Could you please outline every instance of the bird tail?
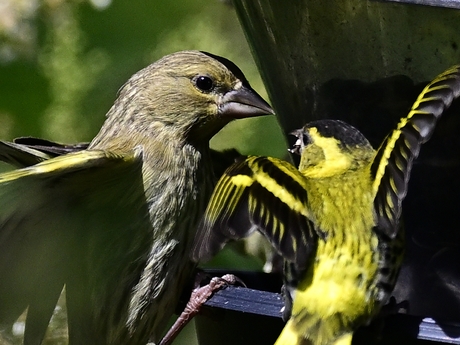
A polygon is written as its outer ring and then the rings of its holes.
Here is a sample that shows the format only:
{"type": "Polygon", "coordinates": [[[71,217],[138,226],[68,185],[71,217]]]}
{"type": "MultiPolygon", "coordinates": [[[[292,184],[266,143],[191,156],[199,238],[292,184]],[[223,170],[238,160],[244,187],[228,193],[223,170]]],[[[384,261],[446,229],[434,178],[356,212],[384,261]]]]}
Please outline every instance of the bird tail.
{"type": "MultiPolygon", "coordinates": [[[[298,331],[293,324],[292,320],[289,320],[283,329],[280,335],[274,345],[324,345],[320,340],[319,343],[315,343],[309,340],[304,338],[298,331]]],[[[343,335],[336,340],[332,343],[327,345],[351,345],[352,343],[353,333],[350,332],[343,335]]]]}
{"type": "Polygon", "coordinates": [[[303,338],[298,332],[295,328],[294,324],[293,324],[292,320],[289,320],[283,329],[280,335],[274,345],[313,345],[311,342],[303,338]]]}
{"type": "Polygon", "coordinates": [[[335,344],[333,345],[351,345],[353,336],[353,333],[346,333],[333,343],[335,344]]]}

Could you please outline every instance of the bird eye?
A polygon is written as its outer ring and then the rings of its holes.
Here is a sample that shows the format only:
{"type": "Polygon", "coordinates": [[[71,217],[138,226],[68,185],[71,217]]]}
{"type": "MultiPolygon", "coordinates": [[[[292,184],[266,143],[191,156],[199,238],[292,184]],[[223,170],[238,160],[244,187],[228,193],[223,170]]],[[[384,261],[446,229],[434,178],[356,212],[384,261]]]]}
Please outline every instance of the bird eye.
{"type": "Polygon", "coordinates": [[[195,83],[198,89],[204,92],[208,92],[212,90],[214,88],[214,84],[212,79],[210,77],[204,76],[199,76],[195,78],[195,83]]]}

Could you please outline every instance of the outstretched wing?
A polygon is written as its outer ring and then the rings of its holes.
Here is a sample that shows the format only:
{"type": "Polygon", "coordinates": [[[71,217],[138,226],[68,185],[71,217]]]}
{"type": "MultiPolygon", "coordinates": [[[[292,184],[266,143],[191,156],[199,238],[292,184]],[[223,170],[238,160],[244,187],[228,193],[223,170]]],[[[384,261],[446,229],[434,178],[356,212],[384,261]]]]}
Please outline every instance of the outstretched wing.
{"type": "Polygon", "coordinates": [[[224,174],[218,182],[198,229],[197,234],[191,256],[194,261],[205,260],[217,253],[227,241],[246,237],[255,230],[262,232],[282,256],[287,260],[295,263],[299,269],[305,268],[308,263],[308,259],[317,242],[317,236],[309,219],[308,203],[305,179],[297,169],[287,162],[272,157],[257,157],[253,156],[232,165],[224,174]]]}
{"type": "Polygon", "coordinates": [[[144,194],[141,171],[142,160],[140,155],[120,156],[100,151],[84,151],[47,160],[39,164],[0,175],[0,323],[12,323],[28,307],[25,336],[25,344],[29,341],[38,342],[42,339],[62,288],[66,283],[69,327],[73,333],[78,332],[87,333],[92,331],[85,328],[85,317],[92,317],[98,314],[96,300],[102,305],[112,304],[113,295],[121,293],[110,289],[121,275],[120,270],[136,270],[142,258],[138,257],[139,246],[149,246],[151,232],[144,194]]]}
{"type": "Polygon", "coordinates": [[[28,137],[20,137],[11,142],[0,141],[0,160],[20,168],[30,166],[51,158],[65,154],[76,152],[86,149],[89,143],[65,144],[57,143],[43,139],[28,137]]]}
{"type": "Polygon", "coordinates": [[[27,146],[11,142],[0,141],[0,160],[7,163],[19,168],[30,166],[51,158],[49,155],[38,150],[31,148],[27,146]]]}
{"type": "Polygon", "coordinates": [[[407,117],[401,119],[397,127],[384,141],[378,151],[371,168],[374,177],[373,190],[375,194],[374,204],[377,216],[377,227],[392,239],[396,234],[398,228],[402,202],[406,194],[410,173],[414,159],[418,156],[421,145],[430,139],[438,120],[443,113],[460,94],[460,65],[451,68],[438,76],[426,86],[418,97],[407,117]]]}

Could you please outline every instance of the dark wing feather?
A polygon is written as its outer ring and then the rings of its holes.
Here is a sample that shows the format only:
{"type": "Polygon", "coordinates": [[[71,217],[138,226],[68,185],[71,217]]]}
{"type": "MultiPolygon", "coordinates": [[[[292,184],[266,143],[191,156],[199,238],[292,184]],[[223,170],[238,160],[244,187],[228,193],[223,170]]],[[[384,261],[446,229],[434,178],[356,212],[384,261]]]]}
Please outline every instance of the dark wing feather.
{"type": "Polygon", "coordinates": [[[374,179],[373,188],[375,195],[374,203],[377,217],[377,228],[392,239],[398,230],[402,202],[406,195],[410,173],[414,159],[418,156],[421,145],[430,139],[438,120],[443,113],[460,94],[460,66],[454,66],[438,76],[430,83],[424,89],[418,97],[407,117],[401,119],[396,129],[384,141],[378,151],[371,168],[374,179]]]}
{"type": "Polygon", "coordinates": [[[53,157],[61,155],[66,154],[77,152],[88,149],[89,143],[87,142],[83,142],[71,144],[64,144],[51,141],[44,139],[32,137],[20,137],[14,139],[14,143],[26,146],[32,149],[36,149],[53,157]]]}
{"type": "Polygon", "coordinates": [[[51,158],[70,153],[81,151],[88,147],[88,143],[62,144],[38,138],[30,137],[20,137],[11,142],[0,141],[0,160],[19,168],[30,166],[51,158]]]}
{"type": "Polygon", "coordinates": [[[254,229],[249,221],[249,213],[247,204],[249,188],[253,182],[253,172],[247,164],[245,160],[234,164],[227,169],[219,180],[215,188],[205,213],[198,227],[197,233],[192,250],[191,257],[193,261],[207,260],[217,253],[229,240],[242,238],[249,235],[254,229]],[[232,223],[231,227],[228,222],[232,223]]]}
{"type": "Polygon", "coordinates": [[[39,164],[0,175],[0,278],[0,323],[6,324],[14,322],[18,315],[28,306],[28,317],[26,321],[25,343],[41,341],[63,285],[67,285],[67,301],[70,337],[79,338],[79,334],[91,334],[94,330],[87,329],[85,325],[92,324],[83,317],[100,317],[104,310],[97,310],[95,305],[113,305],[115,294],[120,293],[112,290],[121,274],[120,270],[142,271],[142,260],[138,253],[149,251],[138,246],[148,247],[151,236],[151,227],[145,201],[141,171],[142,157],[133,155],[124,157],[99,151],[84,151],[47,160],[39,164]],[[113,211],[121,209],[125,212],[113,211]]]}
{"type": "Polygon", "coordinates": [[[38,150],[28,147],[28,146],[10,142],[0,141],[0,161],[7,163],[19,168],[30,166],[41,162],[48,159],[52,158],[51,156],[38,150]]]}
{"type": "Polygon", "coordinates": [[[236,163],[229,168],[218,182],[204,216],[199,226],[191,256],[194,261],[205,260],[214,255],[227,241],[239,239],[247,236],[256,229],[265,235],[279,253],[287,260],[293,262],[301,269],[307,266],[309,258],[316,245],[317,235],[309,218],[307,191],[304,177],[290,164],[284,161],[268,157],[248,157],[246,160],[236,163]]]}

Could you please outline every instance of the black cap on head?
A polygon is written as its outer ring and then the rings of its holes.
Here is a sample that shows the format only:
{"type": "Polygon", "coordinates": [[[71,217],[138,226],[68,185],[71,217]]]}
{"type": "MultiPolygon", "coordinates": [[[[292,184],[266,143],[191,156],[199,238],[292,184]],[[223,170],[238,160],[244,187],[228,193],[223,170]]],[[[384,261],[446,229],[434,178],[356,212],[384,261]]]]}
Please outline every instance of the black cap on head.
{"type": "Polygon", "coordinates": [[[365,137],[359,130],[345,122],[338,120],[324,119],[326,120],[319,120],[308,123],[305,127],[305,129],[312,128],[317,128],[318,132],[324,137],[332,137],[337,139],[341,142],[343,146],[356,146],[369,145],[368,141],[365,137]]]}

